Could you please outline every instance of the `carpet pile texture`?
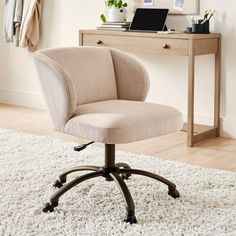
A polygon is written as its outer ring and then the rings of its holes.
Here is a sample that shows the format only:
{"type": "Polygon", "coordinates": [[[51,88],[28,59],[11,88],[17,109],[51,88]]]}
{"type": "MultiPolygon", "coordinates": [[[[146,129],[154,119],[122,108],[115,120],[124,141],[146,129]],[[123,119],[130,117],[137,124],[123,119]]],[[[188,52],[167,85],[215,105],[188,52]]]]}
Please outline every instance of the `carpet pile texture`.
{"type": "Polygon", "coordinates": [[[236,235],[236,173],[198,167],[143,155],[137,155],[124,152],[117,152],[117,162],[127,162],[133,167],[153,172],[163,176],[175,182],[181,195],[179,199],[174,199],[167,195],[167,186],[146,177],[133,176],[126,182],[134,199],[136,206],[136,216],[139,224],[131,225],[122,222],[125,215],[125,203],[115,182],[106,182],[103,177],[86,181],[65,194],[60,200],[58,206],[53,213],[43,213],[42,208],[55,190],[51,185],[64,170],[80,165],[103,165],[104,157],[104,150],[100,148],[90,147],[79,153],[74,152],[72,147],[78,144],[45,137],[30,135],[2,129],[0,133],[0,164],[1,168],[0,175],[0,235],[23,236],[53,236],[66,235],[70,236],[79,235],[120,235],[135,236],[139,235],[156,236],[180,235],[184,236],[191,235],[236,235]]]}

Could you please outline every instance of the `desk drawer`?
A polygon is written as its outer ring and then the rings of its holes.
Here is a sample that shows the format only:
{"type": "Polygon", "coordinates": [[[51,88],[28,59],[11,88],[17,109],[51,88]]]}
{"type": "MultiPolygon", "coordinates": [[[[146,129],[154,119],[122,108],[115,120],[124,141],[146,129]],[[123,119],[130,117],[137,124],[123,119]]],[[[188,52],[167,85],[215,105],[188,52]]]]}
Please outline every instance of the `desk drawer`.
{"type": "Polygon", "coordinates": [[[174,39],[149,37],[145,37],[125,36],[114,35],[92,34],[88,34],[84,33],[86,34],[82,34],[81,45],[86,46],[98,46],[111,47],[126,51],[135,52],[135,51],[139,52],[154,53],[166,54],[179,55],[188,55],[188,40],[184,39],[174,39]]]}

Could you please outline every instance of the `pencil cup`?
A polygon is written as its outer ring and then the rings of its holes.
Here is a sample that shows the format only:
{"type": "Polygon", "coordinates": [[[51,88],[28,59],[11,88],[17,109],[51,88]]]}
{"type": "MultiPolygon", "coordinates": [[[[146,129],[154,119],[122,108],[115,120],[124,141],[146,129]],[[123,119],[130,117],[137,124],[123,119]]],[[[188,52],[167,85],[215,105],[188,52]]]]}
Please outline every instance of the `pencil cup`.
{"type": "MultiPolygon", "coordinates": [[[[210,33],[209,27],[210,29],[209,20],[208,20],[206,21],[202,24],[203,26],[203,33],[210,33]]],[[[199,24],[200,23],[204,20],[199,20],[199,24]]]]}
{"type": "Polygon", "coordinates": [[[192,33],[196,33],[205,34],[210,33],[209,30],[209,20],[206,21],[202,24],[200,23],[204,21],[205,20],[199,20],[197,24],[192,24],[192,33]]]}
{"type": "Polygon", "coordinates": [[[192,24],[192,33],[203,33],[203,25],[198,23],[199,24],[192,24]]]}

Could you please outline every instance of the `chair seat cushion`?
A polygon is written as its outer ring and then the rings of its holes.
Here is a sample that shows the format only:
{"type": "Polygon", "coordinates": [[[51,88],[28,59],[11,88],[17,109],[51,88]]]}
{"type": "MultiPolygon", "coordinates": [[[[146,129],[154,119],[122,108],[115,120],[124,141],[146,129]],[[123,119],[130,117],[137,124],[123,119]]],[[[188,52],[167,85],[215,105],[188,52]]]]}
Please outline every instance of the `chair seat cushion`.
{"type": "Polygon", "coordinates": [[[76,115],[71,118],[67,123],[65,128],[65,132],[72,135],[99,142],[110,144],[128,143],[158,136],[174,132],[182,128],[183,123],[182,114],[174,108],[168,106],[145,102],[121,100],[110,100],[106,101],[96,102],[78,106],[77,109],[76,115]]]}

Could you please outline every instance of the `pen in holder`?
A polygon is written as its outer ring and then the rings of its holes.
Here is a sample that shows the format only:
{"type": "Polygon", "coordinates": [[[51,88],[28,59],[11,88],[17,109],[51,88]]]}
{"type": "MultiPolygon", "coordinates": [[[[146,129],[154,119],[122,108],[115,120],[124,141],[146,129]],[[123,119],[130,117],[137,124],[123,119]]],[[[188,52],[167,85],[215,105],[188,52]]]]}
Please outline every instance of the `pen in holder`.
{"type": "Polygon", "coordinates": [[[210,33],[209,28],[209,20],[207,20],[201,19],[203,20],[198,20],[198,23],[192,24],[192,33],[206,34],[210,33]]]}
{"type": "Polygon", "coordinates": [[[206,10],[204,15],[203,19],[199,20],[195,20],[192,16],[192,25],[191,27],[187,27],[185,33],[206,34],[210,33],[209,27],[210,28],[209,24],[210,20],[214,15],[216,12],[215,10],[209,9],[210,10],[206,10]]]}

